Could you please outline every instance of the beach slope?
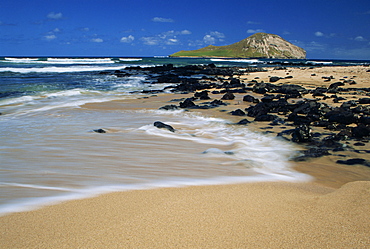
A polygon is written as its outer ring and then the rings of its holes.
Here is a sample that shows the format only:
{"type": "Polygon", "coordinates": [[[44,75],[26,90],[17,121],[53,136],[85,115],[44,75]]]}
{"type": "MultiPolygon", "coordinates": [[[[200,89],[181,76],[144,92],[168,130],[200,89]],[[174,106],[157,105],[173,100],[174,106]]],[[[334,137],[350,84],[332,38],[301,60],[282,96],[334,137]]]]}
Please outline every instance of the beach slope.
{"type": "Polygon", "coordinates": [[[370,182],[360,181],[345,184],[338,190],[311,184],[281,183],[259,183],[213,186],[202,186],[182,188],[170,188],[113,193],[94,198],[68,202],[29,212],[17,213],[0,218],[1,239],[0,248],[370,248],[370,182]]]}

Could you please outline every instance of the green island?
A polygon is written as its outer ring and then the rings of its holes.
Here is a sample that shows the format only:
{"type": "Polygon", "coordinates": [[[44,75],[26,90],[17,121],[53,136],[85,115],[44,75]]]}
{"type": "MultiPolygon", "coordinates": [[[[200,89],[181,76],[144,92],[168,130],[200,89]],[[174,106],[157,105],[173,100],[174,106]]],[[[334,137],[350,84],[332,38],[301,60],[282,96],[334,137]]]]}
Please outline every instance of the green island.
{"type": "Polygon", "coordinates": [[[247,58],[265,58],[288,59],[302,59],[306,58],[306,51],[303,49],[285,40],[278,35],[263,33],[257,33],[247,38],[233,44],[224,46],[218,46],[210,45],[206,47],[195,50],[183,50],[170,55],[170,57],[202,57],[247,58]]]}

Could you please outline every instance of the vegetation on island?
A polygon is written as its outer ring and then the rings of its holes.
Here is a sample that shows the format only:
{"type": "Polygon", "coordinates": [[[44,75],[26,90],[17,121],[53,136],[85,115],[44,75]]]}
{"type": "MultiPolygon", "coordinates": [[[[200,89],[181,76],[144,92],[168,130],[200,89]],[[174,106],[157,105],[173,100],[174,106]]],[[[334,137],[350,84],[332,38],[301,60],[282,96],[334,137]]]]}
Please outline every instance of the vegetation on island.
{"type": "Polygon", "coordinates": [[[233,44],[224,46],[216,46],[212,45],[196,50],[183,50],[170,55],[170,57],[218,57],[241,58],[261,58],[294,59],[304,59],[307,53],[301,48],[290,43],[277,35],[264,33],[257,33],[249,37],[233,44]]]}

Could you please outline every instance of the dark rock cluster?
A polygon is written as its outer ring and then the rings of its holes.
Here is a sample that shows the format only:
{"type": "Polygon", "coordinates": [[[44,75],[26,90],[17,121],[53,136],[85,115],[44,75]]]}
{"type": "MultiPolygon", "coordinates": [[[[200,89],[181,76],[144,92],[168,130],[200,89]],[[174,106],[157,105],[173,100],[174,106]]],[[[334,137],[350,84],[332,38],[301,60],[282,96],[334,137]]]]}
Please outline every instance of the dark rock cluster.
{"type": "MultiPolygon", "coordinates": [[[[306,150],[302,151],[301,155],[294,159],[299,161],[329,155],[337,151],[350,150],[360,153],[368,153],[368,151],[358,150],[355,147],[368,142],[370,138],[370,96],[370,88],[354,88],[356,81],[344,79],[340,81],[331,83],[328,87],[317,87],[311,90],[300,85],[290,84],[283,84],[279,82],[282,78],[274,76],[269,77],[269,82],[259,82],[255,79],[245,83],[238,78],[241,74],[264,70],[260,68],[250,68],[218,67],[211,65],[193,65],[178,67],[171,65],[144,68],[138,67],[126,68],[124,72],[120,70],[112,73],[118,77],[123,77],[140,72],[151,77],[150,84],[163,83],[174,83],[163,90],[179,93],[194,93],[193,97],[179,100],[179,105],[172,104],[161,107],[162,110],[190,109],[207,109],[227,105],[227,101],[235,99],[235,94],[244,94],[243,101],[252,104],[248,108],[231,111],[231,115],[244,117],[237,125],[248,125],[251,119],[255,122],[263,122],[272,127],[279,127],[283,130],[276,135],[282,138],[305,146],[306,150]],[[341,96],[349,96],[360,95],[365,96],[356,100],[348,100],[341,96]],[[220,94],[220,98],[211,100],[209,93],[220,94]],[[327,104],[331,100],[337,107],[327,104]],[[351,141],[358,142],[351,145],[351,141]]],[[[366,160],[350,159],[348,160],[338,160],[338,163],[370,165],[366,160]]],[[[323,77],[324,81],[334,81],[333,76],[323,77]]],[[[163,125],[159,128],[170,129],[163,125]]]]}

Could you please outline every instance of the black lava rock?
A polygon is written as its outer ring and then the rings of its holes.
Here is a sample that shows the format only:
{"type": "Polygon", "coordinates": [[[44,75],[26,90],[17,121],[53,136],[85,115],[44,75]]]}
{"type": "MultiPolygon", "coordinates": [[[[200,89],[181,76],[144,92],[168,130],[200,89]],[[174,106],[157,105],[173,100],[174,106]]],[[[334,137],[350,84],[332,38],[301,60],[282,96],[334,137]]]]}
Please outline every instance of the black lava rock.
{"type": "Polygon", "coordinates": [[[94,132],[99,133],[106,133],[106,131],[105,130],[100,128],[101,129],[97,129],[93,130],[94,132]]]}
{"type": "Polygon", "coordinates": [[[370,163],[364,159],[358,158],[353,158],[355,159],[341,160],[337,160],[336,163],[340,164],[351,165],[355,165],[357,164],[366,166],[370,166],[370,163]]]}
{"type": "Polygon", "coordinates": [[[339,87],[340,86],[344,86],[345,84],[341,82],[338,82],[330,84],[329,89],[335,89],[339,87]]]}
{"type": "Polygon", "coordinates": [[[241,120],[236,124],[241,125],[245,125],[251,123],[251,122],[246,119],[243,119],[241,120]]]}
{"type": "Polygon", "coordinates": [[[187,98],[185,101],[181,102],[180,102],[179,106],[180,104],[180,108],[191,108],[196,106],[192,100],[191,98],[187,98]]]}
{"type": "Polygon", "coordinates": [[[231,100],[235,99],[235,95],[232,93],[229,92],[225,94],[224,95],[221,99],[224,100],[231,100]]]}
{"type": "Polygon", "coordinates": [[[294,157],[294,161],[305,161],[311,158],[316,158],[324,156],[331,155],[329,152],[329,150],[324,148],[311,148],[309,149],[301,152],[304,154],[295,158],[294,157]]]}
{"type": "Polygon", "coordinates": [[[202,100],[207,100],[211,98],[208,96],[208,92],[210,92],[205,90],[201,92],[196,92],[194,95],[194,97],[198,98],[202,100]]]}
{"type": "Polygon", "coordinates": [[[269,82],[274,83],[272,82],[276,82],[282,78],[275,76],[273,76],[269,78],[269,82]]]}
{"type": "Polygon", "coordinates": [[[166,129],[172,132],[175,132],[175,129],[171,126],[160,121],[156,121],[155,123],[154,121],[154,126],[161,129],[166,129]]]}
{"type": "Polygon", "coordinates": [[[179,109],[178,106],[174,105],[165,105],[165,106],[158,108],[161,110],[175,110],[179,109]]]}
{"type": "Polygon", "coordinates": [[[304,125],[301,125],[295,129],[294,130],[292,134],[292,141],[295,142],[299,143],[308,142],[311,140],[312,136],[310,127],[308,125],[302,124],[304,125]]]}
{"type": "Polygon", "coordinates": [[[359,104],[370,104],[370,98],[360,98],[359,100],[359,104]]]}
{"type": "Polygon", "coordinates": [[[243,101],[247,102],[258,103],[259,103],[259,99],[256,98],[250,95],[247,95],[243,97],[243,101]]]}
{"type": "Polygon", "coordinates": [[[258,121],[267,122],[272,121],[278,118],[276,115],[268,114],[261,114],[263,115],[259,115],[255,117],[254,121],[258,121]]]}
{"type": "Polygon", "coordinates": [[[361,138],[370,136],[370,128],[367,126],[363,124],[358,124],[358,126],[357,127],[353,127],[352,130],[352,136],[356,138],[361,138]]]}
{"type": "Polygon", "coordinates": [[[344,124],[349,125],[347,124],[357,123],[358,120],[357,119],[352,111],[348,109],[341,108],[337,108],[325,114],[325,118],[327,118],[329,122],[334,123],[344,124]]]}
{"type": "Polygon", "coordinates": [[[229,113],[236,116],[244,116],[247,114],[245,112],[240,109],[236,109],[238,110],[232,111],[229,113]]]}

